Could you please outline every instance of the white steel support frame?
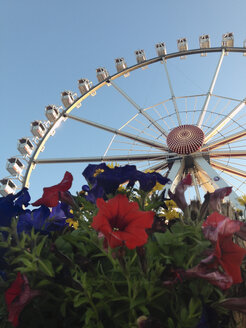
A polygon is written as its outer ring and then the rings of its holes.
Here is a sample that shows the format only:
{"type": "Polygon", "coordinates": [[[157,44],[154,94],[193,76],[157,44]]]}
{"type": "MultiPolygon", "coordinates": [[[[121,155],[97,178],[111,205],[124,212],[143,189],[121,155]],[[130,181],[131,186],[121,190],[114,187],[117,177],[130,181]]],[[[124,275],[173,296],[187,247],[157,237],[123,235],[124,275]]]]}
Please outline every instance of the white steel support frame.
{"type": "MultiPolygon", "coordinates": [[[[211,181],[215,188],[220,188],[229,187],[225,181],[224,181],[220,176],[218,180],[218,174],[211,166],[203,157],[197,157],[199,158],[194,158],[195,165],[198,170],[201,171],[206,172],[206,174],[210,177],[211,181]]],[[[236,206],[238,208],[242,210],[243,210],[243,208],[238,201],[238,195],[232,190],[231,195],[230,193],[229,198],[232,204],[236,206]]]]}
{"type": "Polygon", "coordinates": [[[228,122],[230,122],[231,119],[240,112],[243,107],[244,109],[246,99],[243,99],[231,112],[216,125],[209,134],[205,136],[204,142],[205,144],[216,134],[224,127],[225,127],[228,122]]]}
{"type": "Polygon", "coordinates": [[[215,140],[209,144],[207,144],[201,148],[201,151],[206,151],[216,149],[220,147],[221,147],[227,143],[234,142],[246,136],[246,129],[243,131],[241,131],[232,135],[216,140],[215,140]]]}
{"type": "Polygon", "coordinates": [[[171,81],[167,67],[166,61],[164,57],[163,58],[162,57],[163,61],[163,62],[167,78],[172,100],[176,114],[179,126],[180,124],[181,126],[181,121],[178,108],[175,95],[174,96],[174,92],[172,86],[171,81]]]}
{"type": "Polygon", "coordinates": [[[112,128],[108,126],[103,125],[89,120],[79,117],[71,115],[64,114],[64,116],[69,118],[94,127],[125,137],[133,140],[147,145],[150,146],[161,149],[165,151],[169,150],[168,149],[167,146],[161,143],[144,138],[125,132],[121,131],[122,130],[112,128]]]}
{"type": "Polygon", "coordinates": [[[201,114],[200,115],[197,123],[198,127],[201,127],[206,113],[211,96],[217,79],[221,66],[222,62],[224,57],[225,51],[226,50],[222,49],[221,55],[215,71],[210,87],[207,93],[207,96],[204,103],[201,114]]]}
{"type": "Polygon", "coordinates": [[[179,159],[174,161],[170,170],[167,176],[170,180],[170,183],[165,186],[166,191],[167,193],[169,189],[173,192],[178,183],[182,178],[183,173],[185,165],[184,159],[179,159]]]}
{"type": "Polygon", "coordinates": [[[194,173],[194,170],[191,171],[192,180],[195,190],[197,197],[197,198],[200,202],[201,204],[201,199],[197,183],[197,180],[194,173]]]}
{"type": "MultiPolygon", "coordinates": [[[[163,165],[168,162],[162,160],[168,159],[171,156],[175,155],[175,153],[156,153],[152,154],[146,153],[148,154],[135,154],[129,155],[107,156],[99,156],[89,157],[59,158],[39,159],[35,160],[36,165],[37,164],[43,164],[64,163],[82,163],[99,162],[132,161],[147,161],[145,160],[154,161],[163,161],[161,165],[163,166],[163,165]]],[[[160,165],[160,163],[157,164],[160,165]]]]}
{"type": "Polygon", "coordinates": [[[135,103],[133,99],[128,96],[118,85],[110,80],[110,82],[115,89],[126,99],[143,115],[152,125],[158,129],[160,133],[167,137],[168,133],[150,116],[137,104],[135,103]]]}

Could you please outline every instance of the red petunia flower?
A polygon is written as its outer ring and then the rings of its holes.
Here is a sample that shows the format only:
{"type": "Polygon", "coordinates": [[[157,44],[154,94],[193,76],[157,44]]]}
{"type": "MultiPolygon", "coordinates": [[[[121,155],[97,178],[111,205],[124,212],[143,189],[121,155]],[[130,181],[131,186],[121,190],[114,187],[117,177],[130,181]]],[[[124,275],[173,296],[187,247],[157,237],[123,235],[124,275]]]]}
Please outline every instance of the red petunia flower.
{"type": "Polygon", "coordinates": [[[43,193],[42,197],[33,203],[32,204],[33,206],[37,206],[44,205],[48,207],[54,207],[58,205],[59,199],[59,194],[63,192],[65,192],[69,190],[72,184],[73,178],[72,174],[68,172],[66,172],[63,179],[59,184],[49,187],[43,188],[43,193]]]}
{"type": "Polygon", "coordinates": [[[243,223],[238,221],[232,220],[216,212],[212,213],[203,224],[203,231],[206,238],[210,240],[213,244],[215,248],[213,254],[217,261],[217,263],[221,265],[226,273],[232,277],[234,283],[238,283],[242,282],[240,267],[243,259],[246,254],[246,250],[233,243],[232,238],[233,234],[240,231],[241,227],[243,223]]]}
{"type": "Polygon", "coordinates": [[[16,278],[16,279],[11,285],[9,289],[6,290],[5,295],[5,300],[7,305],[8,313],[9,311],[8,321],[11,322],[14,327],[17,327],[19,322],[19,316],[22,311],[26,305],[30,302],[32,298],[40,294],[40,292],[36,290],[31,290],[26,276],[24,275],[22,276],[19,271],[16,278]]]}
{"type": "Polygon", "coordinates": [[[98,214],[93,219],[92,227],[96,230],[101,232],[105,237],[110,247],[113,248],[125,245],[130,249],[134,249],[138,246],[142,246],[147,242],[148,236],[145,230],[152,227],[154,216],[154,212],[150,211],[146,212],[139,210],[139,205],[135,202],[129,202],[128,198],[125,195],[119,194],[113,198],[106,202],[101,198],[97,200],[97,206],[99,210],[98,214]]]}

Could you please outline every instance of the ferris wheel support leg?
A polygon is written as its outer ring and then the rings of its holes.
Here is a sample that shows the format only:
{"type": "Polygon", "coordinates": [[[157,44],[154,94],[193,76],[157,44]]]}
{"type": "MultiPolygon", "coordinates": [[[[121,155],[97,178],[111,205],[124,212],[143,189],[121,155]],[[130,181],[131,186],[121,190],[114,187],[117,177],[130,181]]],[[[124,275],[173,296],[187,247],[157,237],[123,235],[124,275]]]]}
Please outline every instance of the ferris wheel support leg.
{"type": "MultiPolygon", "coordinates": [[[[203,157],[198,157],[200,158],[194,158],[195,165],[198,170],[204,172],[210,177],[211,181],[215,188],[220,188],[229,187],[229,186],[222,178],[218,176],[218,174],[203,157]]],[[[243,208],[238,201],[238,197],[240,197],[232,190],[231,195],[230,193],[229,198],[231,202],[234,206],[235,207],[241,210],[244,210],[244,206],[243,208]]]]}
{"type": "Polygon", "coordinates": [[[192,180],[195,188],[195,193],[196,191],[197,198],[200,202],[201,204],[201,199],[198,187],[196,178],[194,172],[195,171],[191,171],[192,180]]]}
{"type": "Polygon", "coordinates": [[[199,127],[201,127],[202,124],[206,113],[211,96],[217,79],[221,66],[222,62],[224,57],[225,51],[226,50],[222,49],[221,55],[215,71],[210,87],[207,93],[207,95],[203,106],[202,111],[198,120],[197,125],[199,127]]]}
{"type": "Polygon", "coordinates": [[[183,172],[185,164],[184,160],[185,159],[175,160],[167,176],[170,181],[170,183],[165,186],[166,192],[167,194],[169,189],[173,192],[177,184],[181,179],[183,172]]]}

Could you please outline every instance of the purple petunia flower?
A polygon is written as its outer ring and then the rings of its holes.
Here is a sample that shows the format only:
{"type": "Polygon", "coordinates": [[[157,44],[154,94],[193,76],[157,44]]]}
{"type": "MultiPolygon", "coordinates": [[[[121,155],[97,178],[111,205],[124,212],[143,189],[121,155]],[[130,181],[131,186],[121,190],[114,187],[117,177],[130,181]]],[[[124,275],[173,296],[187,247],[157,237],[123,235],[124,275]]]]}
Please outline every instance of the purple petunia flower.
{"type": "Polygon", "coordinates": [[[23,205],[26,206],[29,204],[30,198],[27,188],[23,188],[22,190],[15,195],[11,194],[0,198],[0,227],[6,227],[10,226],[11,222],[11,218],[25,212],[24,208],[23,210],[23,205]]]}
{"type": "Polygon", "coordinates": [[[141,189],[147,192],[151,190],[156,184],[158,182],[164,185],[170,180],[156,172],[150,173],[145,173],[137,170],[135,165],[127,165],[120,167],[109,168],[105,163],[102,163],[98,165],[92,164],[88,165],[86,169],[82,173],[85,178],[91,187],[83,186],[82,189],[88,192],[87,199],[95,204],[97,198],[105,198],[106,194],[115,193],[119,186],[124,183],[128,181],[128,187],[133,187],[138,180],[141,189]]]}
{"type": "Polygon", "coordinates": [[[28,233],[34,228],[35,232],[48,233],[52,231],[62,230],[67,225],[66,220],[71,214],[69,215],[68,204],[58,203],[58,205],[51,210],[45,206],[41,206],[37,209],[31,211],[29,210],[25,213],[20,215],[17,225],[17,232],[19,233],[23,232],[28,233]]]}

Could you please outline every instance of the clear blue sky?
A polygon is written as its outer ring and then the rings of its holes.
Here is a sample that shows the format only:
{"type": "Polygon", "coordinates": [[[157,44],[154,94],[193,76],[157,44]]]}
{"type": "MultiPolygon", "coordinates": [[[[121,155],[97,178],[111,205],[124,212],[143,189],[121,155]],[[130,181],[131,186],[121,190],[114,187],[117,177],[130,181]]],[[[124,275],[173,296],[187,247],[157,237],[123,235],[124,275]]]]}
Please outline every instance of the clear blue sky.
{"type": "MultiPolygon", "coordinates": [[[[92,1],[72,0],[68,1],[62,0],[7,0],[0,3],[0,75],[1,117],[0,140],[1,151],[0,162],[0,179],[8,175],[5,167],[7,158],[18,154],[16,141],[23,136],[31,136],[30,123],[35,120],[45,120],[44,107],[49,104],[61,105],[60,92],[67,89],[79,93],[76,80],[85,77],[97,83],[95,69],[100,66],[106,67],[112,75],[115,71],[114,58],[124,57],[129,66],[135,64],[134,50],[145,49],[148,58],[156,56],[154,46],[157,42],[165,41],[168,53],[175,52],[177,48],[176,42],[178,38],[187,37],[190,48],[198,48],[198,37],[203,34],[210,34],[212,46],[220,46],[223,33],[234,32],[236,46],[241,46],[246,38],[246,22],[245,18],[246,4],[244,0],[226,1],[219,0],[213,1],[188,0],[184,1],[156,0],[151,1],[143,0],[96,0],[92,1]]],[[[54,137],[47,142],[45,150],[41,157],[55,157],[103,155],[111,136],[106,137],[99,131],[85,128],[82,124],[67,121],[59,129],[54,137]]],[[[206,92],[217,60],[214,55],[203,58],[197,55],[199,74],[192,76],[193,60],[187,59],[185,64],[179,59],[169,65],[176,96],[206,92]],[[205,77],[210,62],[215,59],[211,72],[205,77]]],[[[74,110],[73,114],[83,116],[83,111],[88,111],[88,118],[119,128],[126,120],[128,116],[124,109],[125,104],[112,88],[105,87],[99,91],[97,96],[89,99],[78,109],[74,110]]],[[[230,55],[225,61],[222,71],[227,74],[225,80],[219,78],[216,92],[221,95],[243,99],[246,95],[245,87],[246,59],[241,54],[239,59],[230,55]],[[232,65],[229,57],[235,60],[232,65]]],[[[79,190],[83,182],[81,173],[85,165],[78,164],[70,166],[38,166],[32,174],[30,187],[33,201],[42,194],[42,187],[51,185],[60,181],[66,169],[74,175],[76,181],[71,191],[79,190]]],[[[148,86],[141,86],[143,71],[131,75],[121,83],[140,106],[148,106],[170,97],[159,77],[150,81],[148,86]],[[154,99],[157,90],[159,95],[154,99]],[[155,91],[151,92],[152,86],[155,91]]],[[[152,71],[162,70],[164,77],[164,69],[159,64],[152,71]]],[[[130,118],[135,112],[129,109],[130,118]]]]}

